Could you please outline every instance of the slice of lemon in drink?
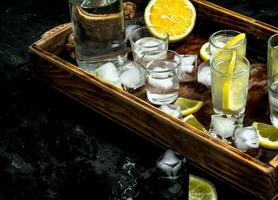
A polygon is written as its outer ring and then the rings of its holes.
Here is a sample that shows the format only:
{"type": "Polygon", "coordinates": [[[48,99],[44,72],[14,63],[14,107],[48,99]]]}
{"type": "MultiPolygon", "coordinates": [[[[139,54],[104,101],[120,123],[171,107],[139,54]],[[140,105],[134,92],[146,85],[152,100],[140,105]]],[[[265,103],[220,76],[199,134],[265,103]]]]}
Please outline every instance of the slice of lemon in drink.
{"type": "Polygon", "coordinates": [[[203,44],[200,50],[200,56],[203,61],[205,61],[209,60],[211,55],[210,56],[209,46],[209,42],[205,42],[207,43],[203,44]]]}
{"type": "MultiPolygon", "coordinates": [[[[154,26],[163,28],[169,35],[169,42],[175,42],[180,40],[186,37],[192,30],[195,24],[196,16],[196,11],[192,3],[188,0],[177,0],[173,1],[165,0],[151,0],[145,9],[144,16],[146,26],[154,26]]],[[[152,33],[157,37],[161,38],[159,32],[153,29],[152,33]]]]}
{"type": "Polygon", "coordinates": [[[264,147],[265,148],[274,150],[278,150],[278,128],[275,127],[271,125],[259,122],[253,122],[252,126],[256,128],[259,134],[259,142],[260,146],[264,147]]]}
{"type": "MultiPolygon", "coordinates": [[[[246,37],[246,34],[244,33],[240,33],[234,37],[230,40],[224,45],[223,49],[232,49],[236,47],[237,47],[243,43],[246,37]]],[[[221,50],[217,51],[214,55],[214,57],[219,56],[219,55],[221,52],[221,50]]],[[[245,48],[242,48],[242,50],[237,50],[239,53],[239,51],[243,51],[244,50],[245,52],[245,48]]],[[[243,55],[246,53],[240,52],[242,56],[243,55]]]]}
{"type": "Polygon", "coordinates": [[[217,193],[215,188],[213,184],[207,180],[193,175],[189,175],[189,200],[217,200],[217,193]]]}
{"type": "MultiPolygon", "coordinates": [[[[236,83],[232,83],[232,75],[235,67],[236,59],[236,51],[233,51],[231,60],[228,66],[227,76],[225,81],[224,82],[222,93],[222,107],[224,110],[235,111],[239,110],[241,107],[242,103],[240,98],[237,98],[237,94],[236,96],[237,91],[234,90],[236,89],[232,89],[231,85],[236,83]]],[[[235,88],[237,87],[232,87],[235,88]]]]}
{"type": "Polygon", "coordinates": [[[180,97],[175,101],[174,105],[175,104],[180,106],[182,111],[182,115],[185,116],[196,112],[202,107],[203,103],[202,101],[199,101],[191,99],[180,97]]]}
{"type": "Polygon", "coordinates": [[[194,115],[191,114],[187,116],[182,120],[185,122],[189,124],[202,131],[207,132],[208,132],[204,126],[196,119],[194,115]]]}

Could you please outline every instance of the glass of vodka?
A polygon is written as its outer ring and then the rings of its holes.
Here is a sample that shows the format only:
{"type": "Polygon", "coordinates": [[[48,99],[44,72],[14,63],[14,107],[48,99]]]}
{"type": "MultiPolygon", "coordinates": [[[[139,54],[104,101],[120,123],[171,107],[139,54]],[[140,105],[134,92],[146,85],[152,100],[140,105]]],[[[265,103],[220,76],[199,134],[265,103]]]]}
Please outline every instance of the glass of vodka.
{"type": "Polygon", "coordinates": [[[167,32],[161,28],[152,26],[148,26],[150,27],[142,27],[133,31],[131,34],[130,39],[131,46],[132,50],[133,58],[135,62],[140,63],[142,56],[148,52],[156,50],[162,50],[160,51],[168,50],[168,44],[169,36],[167,32]],[[152,33],[155,29],[155,32],[159,32],[160,34],[159,38],[155,37],[152,33]]]}
{"type": "Polygon", "coordinates": [[[125,40],[124,25],[124,17],[122,0],[69,0],[72,28],[73,26],[73,33],[75,41],[75,49],[77,65],[89,73],[102,64],[109,62],[117,63],[126,60],[127,56],[125,40]]]}
{"type": "Polygon", "coordinates": [[[179,55],[175,52],[170,50],[166,50],[162,51],[158,50],[156,51],[152,51],[147,53],[143,55],[142,60],[146,57],[154,57],[160,55],[158,59],[154,59],[146,64],[145,69],[145,84],[147,96],[148,100],[152,103],[156,105],[168,104],[173,102],[177,99],[179,92],[179,79],[180,73],[181,59],[179,55]]]}

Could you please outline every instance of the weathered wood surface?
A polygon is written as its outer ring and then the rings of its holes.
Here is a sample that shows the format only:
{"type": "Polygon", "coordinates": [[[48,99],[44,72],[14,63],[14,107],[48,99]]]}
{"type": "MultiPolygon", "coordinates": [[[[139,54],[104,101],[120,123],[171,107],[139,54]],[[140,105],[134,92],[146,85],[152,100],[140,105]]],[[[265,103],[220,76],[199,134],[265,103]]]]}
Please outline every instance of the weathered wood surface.
{"type": "MultiPolygon", "coordinates": [[[[275,199],[278,194],[278,158],[277,151],[269,151],[261,149],[260,154],[261,157],[255,158],[239,151],[233,147],[211,137],[206,133],[198,130],[162,112],[144,100],[104,82],[84,72],[73,64],[67,62],[65,58],[60,56],[68,36],[71,32],[70,23],[57,29],[54,29],[37,42],[30,47],[31,56],[36,76],[45,81],[49,84],[72,98],[112,119],[134,131],[143,137],[156,143],[176,150],[183,154],[197,165],[231,183],[263,199],[275,199]]],[[[204,1],[193,0],[197,10],[197,15],[203,20],[211,20],[215,24],[214,28],[220,27],[237,29],[246,32],[249,38],[253,38],[259,45],[266,44],[266,39],[278,29],[214,5],[204,1]],[[254,27],[255,31],[247,28],[254,27]]],[[[197,54],[202,44],[206,41],[210,31],[214,31],[211,26],[201,30],[197,23],[195,32],[181,42],[170,47],[180,53],[193,54],[197,54]]],[[[196,80],[189,83],[186,83],[180,92],[180,96],[186,96],[197,99],[205,100],[209,99],[210,91],[202,85],[197,85],[196,80]]],[[[208,118],[212,111],[210,101],[206,101],[205,106],[197,115],[198,119],[208,126],[209,123],[208,118]]],[[[247,124],[259,117],[266,120],[267,112],[257,112],[249,106],[247,109],[247,124]]],[[[249,98],[249,104],[256,108],[256,103],[260,103],[267,100],[265,93],[256,93],[251,87],[249,96],[252,94],[258,98],[249,98]]],[[[267,107],[266,103],[262,109],[267,107]]]]}

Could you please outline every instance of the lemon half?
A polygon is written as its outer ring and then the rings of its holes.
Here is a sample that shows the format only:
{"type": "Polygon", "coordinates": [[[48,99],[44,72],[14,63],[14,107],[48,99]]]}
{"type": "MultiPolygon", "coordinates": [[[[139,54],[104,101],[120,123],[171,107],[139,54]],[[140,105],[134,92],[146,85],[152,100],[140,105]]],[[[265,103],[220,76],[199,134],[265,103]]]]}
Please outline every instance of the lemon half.
{"type": "MultiPolygon", "coordinates": [[[[195,8],[192,3],[188,0],[177,0],[173,1],[165,0],[151,0],[145,9],[144,16],[146,26],[153,26],[163,28],[169,35],[169,42],[175,42],[180,40],[186,37],[193,29],[195,24],[196,16],[196,12],[195,8]]],[[[155,36],[161,38],[159,31],[154,29],[152,32],[155,36]]]]}

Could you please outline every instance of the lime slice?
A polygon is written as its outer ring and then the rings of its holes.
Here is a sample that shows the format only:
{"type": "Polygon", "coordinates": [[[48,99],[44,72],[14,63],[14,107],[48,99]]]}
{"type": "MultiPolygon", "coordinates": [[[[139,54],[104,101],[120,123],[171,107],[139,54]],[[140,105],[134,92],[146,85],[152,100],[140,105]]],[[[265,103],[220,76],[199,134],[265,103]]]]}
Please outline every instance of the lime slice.
{"type": "Polygon", "coordinates": [[[190,175],[189,178],[189,200],[217,200],[217,193],[215,188],[213,184],[207,180],[193,175],[190,175]]]}
{"type": "Polygon", "coordinates": [[[194,115],[191,114],[187,116],[182,120],[185,122],[189,124],[202,131],[207,132],[208,132],[204,126],[196,119],[194,115]]]}
{"type": "Polygon", "coordinates": [[[235,102],[231,101],[235,98],[232,98],[231,85],[232,79],[231,81],[231,76],[233,72],[235,67],[236,57],[236,51],[233,51],[231,60],[228,66],[228,75],[224,83],[223,88],[222,105],[223,109],[228,110],[237,110],[237,103],[242,103],[240,102],[235,102]]]}
{"type": "Polygon", "coordinates": [[[199,101],[186,98],[180,97],[175,101],[174,105],[175,104],[180,106],[182,111],[182,115],[185,116],[196,112],[202,107],[203,103],[202,101],[199,101]]]}
{"type": "MultiPolygon", "coordinates": [[[[169,42],[175,42],[180,40],[184,38],[191,32],[194,27],[196,18],[196,12],[195,8],[192,3],[188,0],[177,0],[173,1],[157,0],[150,0],[148,4],[145,9],[144,16],[146,26],[151,26],[160,27],[164,29],[169,35],[169,42]]],[[[155,30],[151,32],[156,36],[160,38],[160,32],[155,30]]]]}
{"type": "Polygon", "coordinates": [[[210,59],[209,43],[210,42],[205,42],[207,43],[203,44],[200,50],[200,56],[203,61],[206,61],[210,59]]]}
{"type": "Polygon", "coordinates": [[[256,128],[259,134],[259,142],[260,146],[264,147],[265,148],[274,150],[278,150],[278,128],[275,127],[271,125],[259,122],[253,122],[252,126],[256,128]]]}

